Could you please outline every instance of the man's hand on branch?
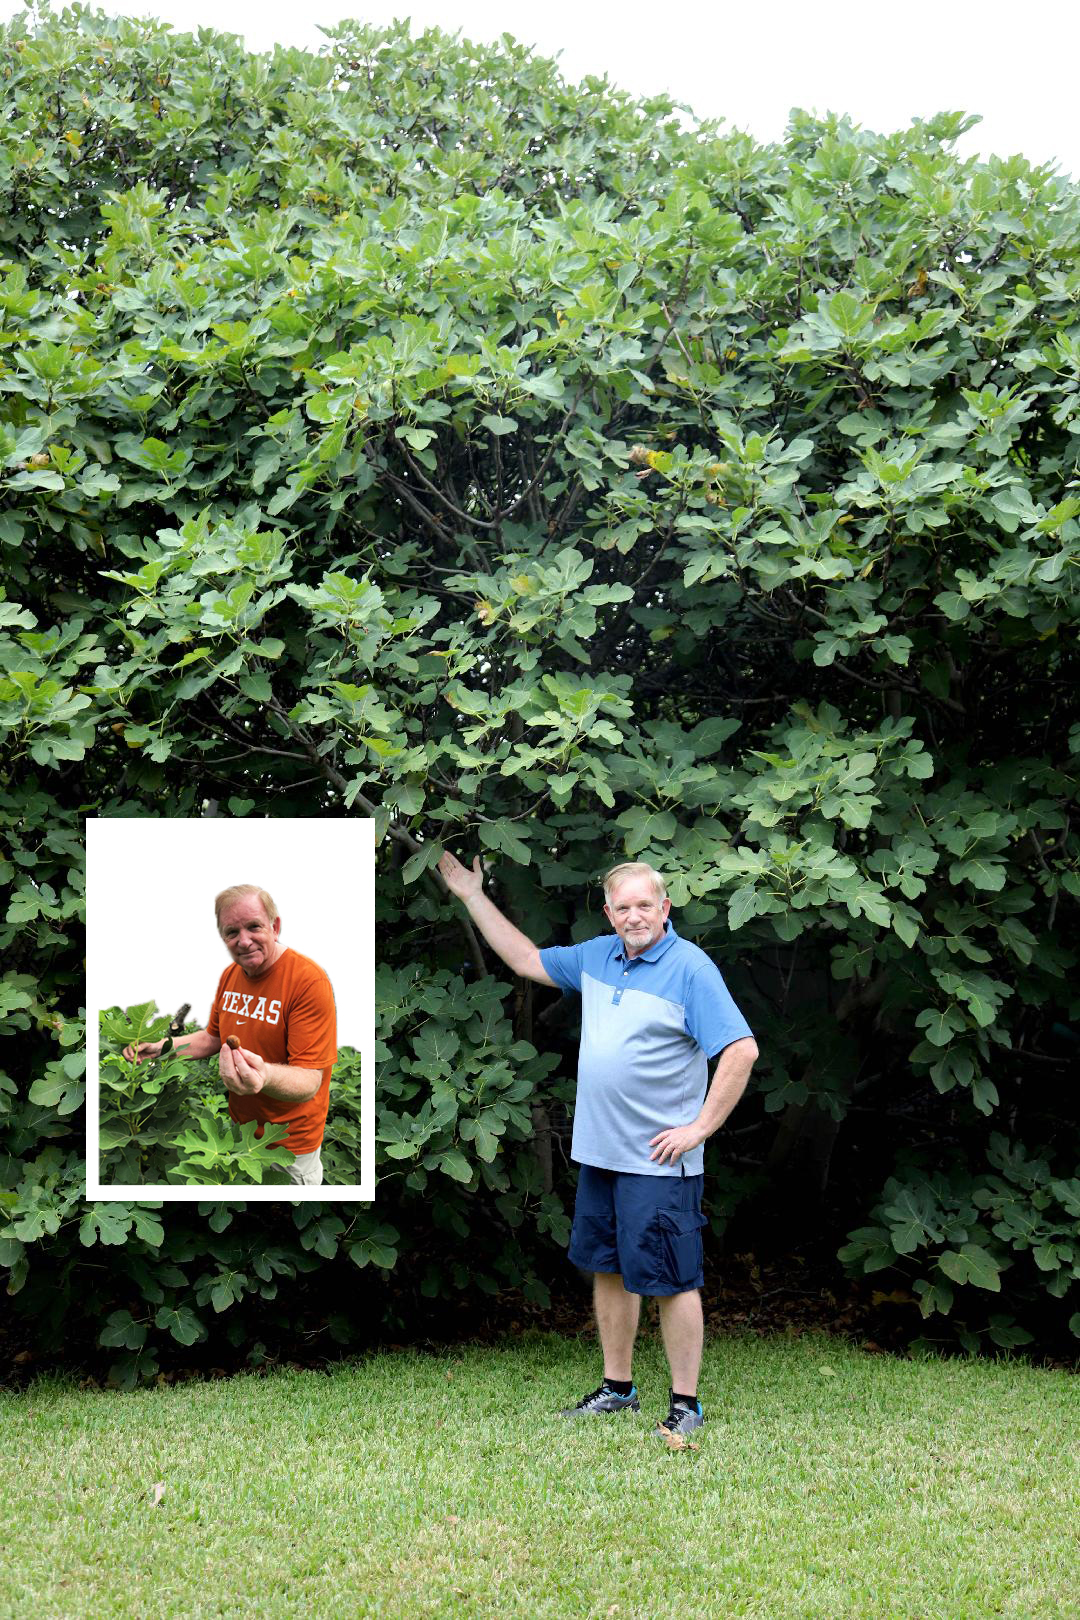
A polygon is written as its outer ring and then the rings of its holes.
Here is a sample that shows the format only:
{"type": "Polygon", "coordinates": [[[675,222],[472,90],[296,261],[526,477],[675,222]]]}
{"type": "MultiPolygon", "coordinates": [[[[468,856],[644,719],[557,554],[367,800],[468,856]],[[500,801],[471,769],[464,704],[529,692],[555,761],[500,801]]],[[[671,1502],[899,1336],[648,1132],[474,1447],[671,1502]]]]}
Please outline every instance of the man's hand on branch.
{"type": "Polygon", "coordinates": [[[538,948],[513,922],[500,911],[483,889],[484,874],[480,857],[475,857],[471,869],[464,866],[449,852],[445,852],[437,864],[449,892],[464,904],[484,939],[513,971],[538,983],[550,986],[554,983],[541,965],[538,948]]]}
{"type": "Polygon", "coordinates": [[[232,1049],[224,1043],[220,1049],[219,1063],[220,1075],[227,1090],[237,1095],[252,1095],[261,1091],[266,1083],[266,1065],[264,1059],[257,1054],[242,1048],[232,1049]]]}
{"type": "Polygon", "coordinates": [[[465,904],[483,891],[483,873],[479,856],[475,856],[471,870],[463,865],[447,850],[438,861],[437,866],[450,892],[465,904]]]}
{"type": "Polygon", "coordinates": [[[129,1045],[123,1049],[123,1058],[129,1062],[133,1061],[137,1063],[156,1057],[160,1054],[164,1042],[141,1042],[136,1045],[129,1045]]]}

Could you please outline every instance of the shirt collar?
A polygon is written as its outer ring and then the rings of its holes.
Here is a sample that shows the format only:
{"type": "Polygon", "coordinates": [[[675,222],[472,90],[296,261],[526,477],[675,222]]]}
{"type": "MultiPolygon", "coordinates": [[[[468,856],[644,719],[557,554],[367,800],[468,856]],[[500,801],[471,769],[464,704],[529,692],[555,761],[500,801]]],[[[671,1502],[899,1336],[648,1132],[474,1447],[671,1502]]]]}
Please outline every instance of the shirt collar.
{"type": "Polygon", "coordinates": [[[659,960],[678,938],[670,917],[665,923],[665,931],[661,938],[645,951],[637,954],[632,959],[627,956],[624,944],[616,934],[615,938],[617,948],[615,954],[616,960],[637,961],[641,960],[653,962],[659,960]]]}

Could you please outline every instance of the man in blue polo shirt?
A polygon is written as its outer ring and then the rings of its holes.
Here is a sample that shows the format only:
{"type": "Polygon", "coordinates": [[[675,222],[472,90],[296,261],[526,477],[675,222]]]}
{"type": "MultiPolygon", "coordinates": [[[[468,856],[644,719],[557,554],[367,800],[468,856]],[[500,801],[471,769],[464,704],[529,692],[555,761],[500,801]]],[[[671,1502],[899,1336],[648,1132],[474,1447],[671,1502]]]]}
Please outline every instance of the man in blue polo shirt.
{"type": "Polygon", "coordinates": [[[513,971],[542,984],[582,994],[582,1026],[571,1157],[581,1165],[569,1254],[574,1263],[593,1274],[596,1318],[605,1361],[602,1384],[562,1415],[575,1416],[641,1409],[630,1370],[642,1295],[656,1296],[671,1379],[670,1410],[658,1430],[687,1435],[705,1422],[696,1390],[703,1343],[701,1205],[704,1142],[726,1119],[742,1094],[759,1049],[714,964],[698,947],[678,937],[669,919],[670,904],[661,876],[643,862],[615,866],[604,879],[605,915],[615,931],[575,946],[538,949],[485,895],[479,857],[470,871],[447,852],[438,864],[448,887],[464,904],[486,940],[513,971]]]}

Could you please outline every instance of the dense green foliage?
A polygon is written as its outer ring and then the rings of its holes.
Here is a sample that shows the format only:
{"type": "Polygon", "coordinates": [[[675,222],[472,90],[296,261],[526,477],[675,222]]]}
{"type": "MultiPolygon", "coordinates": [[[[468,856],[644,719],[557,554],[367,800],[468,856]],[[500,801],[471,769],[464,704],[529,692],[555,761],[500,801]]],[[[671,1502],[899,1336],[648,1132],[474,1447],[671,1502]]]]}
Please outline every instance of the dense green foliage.
{"type": "MultiPolygon", "coordinates": [[[[255,1121],[238,1127],[230,1118],[227,1098],[216,1059],[190,1060],[176,1053],[168,1032],[170,1016],[157,1016],[153,1002],[126,1009],[112,1008],[98,1015],[102,1041],[99,1060],[99,1179],[106,1185],[177,1183],[203,1185],[285,1183],[288,1154],[274,1148],[289,1134],[285,1126],[265,1125],[260,1135],[255,1121]],[[142,1041],[154,1042],[165,1039],[159,1056],[139,1063],[122,1055],[142,1041]]],[[[335,1085],[335,1113],[342,1107],[342,1086],[335,1085]]]]}
{"type": "Polygon", "coordinates": [[[443,843],[489,855],[496,898],[541,943],[597,930],[596,874],[621,854],[650,857],[668,875],[679,926],[714,954],[762,1040],[754,1094],[710,1151],[714,1212],[723,1220],[756,1195],[834,1233],[854,1269],[894,1267],[922,1304],[1004,1344],[1080,1326],[1080,1138],[1074,1094],[1078,748],[1074,701],[1080,540],[1080,199],[1075,185],[1021,159],[960,162],[950,145],[967,121],[951,113],[885,137],[796,113],[780,146],[681,123],[666,98],[636,104],[595,79],[573,88],[507,38],[497,49],[343,23],[319,58],[291,50],[260,59],[204,29],[197,38],[75,10],[0,34],[6,117],[0,142],[0,446],[4,467],[0,810],[7,828],[4,1006],[21,1055],[0,1081],[7,1227],[0,1254],[29,1309],[61,1318],[97,1236],[111,1242],[114,1289],[167,1313],[265,1298],[307,1262],[395,1264],[427,1293],[523,1281],[537,1294],[549,1239],[565,1237],[564,1129],[574,1044],[559,1007],[503,984],[431,872],[443,843]],[[372,814],[379,830],[379,1201],[366,1210],[248,1212],[223,1236],[186,1208],[109,1237],[80,1203],[82,816],[202,815],[219,806],[234,815],[372,814]]]}

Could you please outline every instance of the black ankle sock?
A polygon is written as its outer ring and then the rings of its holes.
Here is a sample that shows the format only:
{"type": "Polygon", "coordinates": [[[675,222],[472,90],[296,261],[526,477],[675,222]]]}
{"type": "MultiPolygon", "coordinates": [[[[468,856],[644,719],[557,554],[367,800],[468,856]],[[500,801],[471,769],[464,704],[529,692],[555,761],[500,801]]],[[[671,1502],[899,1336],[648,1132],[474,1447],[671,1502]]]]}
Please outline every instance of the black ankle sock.
{"type": "Polygon", "coordinates": [[[629,1395],[633,1387],[632,1380],[621,1381],[610,1378],[605,1375],[603,1382],[605,1386],[613,1392],[623,1395],[629,1395]]]}
{"type": "Polygon", "coordinates": [[[699,1404],[698,1397],[694,1395],[681,1394],[677,1392],[672,1391],[671,1398],[673,1402],[680,1402],[688,1406],[693,1410],[697,1410],[699,1404]]]}

